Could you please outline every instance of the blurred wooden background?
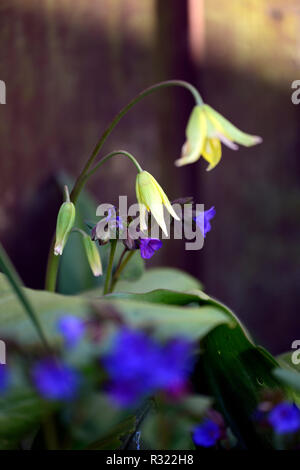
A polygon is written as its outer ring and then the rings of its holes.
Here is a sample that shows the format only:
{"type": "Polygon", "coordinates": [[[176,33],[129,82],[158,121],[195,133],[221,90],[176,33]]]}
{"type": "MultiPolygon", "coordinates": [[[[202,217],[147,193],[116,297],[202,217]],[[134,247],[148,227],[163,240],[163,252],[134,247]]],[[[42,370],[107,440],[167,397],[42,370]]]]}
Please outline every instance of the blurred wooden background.
{"type": "MultiPolygon", "coordinates": [[[[6,105],[0,105],[1,160],[0,237],[28,286],[43,287],[47,251],[60,201],[55,175],[62,170],[76,176],[94,146],[104,127],[117,111],[142,89],[157,81],[176,78],[189,80],[199,88],[205,100],[245,130],[262,135],[265,143],[259,147],[232,152],[225,149],[222,161],[214,171],[206,174],[204,161],[178,170],[172,163],[180,154],[186,122],[193,103],[188,93],[181,89],[168,89],[148,98],[129,113],[106,143],[104,152],[121,147],[130,150],[162,184],[170,198],[194,195],[197,202],[216,207],[217,215],[201,252],[186,252],[182,242],[169,242],[148,265],[165,264],[184,268],[202,280],[208,293],[217,297],[234,309],[260,341],[276,352],[289,349],[292,341],[297,338],[300,271],[300,196],[299,127],[300,107],[291,103],[291,81],[300,78],[300,8],[298,0],[185,0],[2,0],[0,4],[0,79],[6,82],[7,92],[6,105]]],[[[118,194],[128,194],[129,201],[134,201],[134,168],[125,160],[115,158],[88,186],[98,202],[117,202],[118,194]]]]}

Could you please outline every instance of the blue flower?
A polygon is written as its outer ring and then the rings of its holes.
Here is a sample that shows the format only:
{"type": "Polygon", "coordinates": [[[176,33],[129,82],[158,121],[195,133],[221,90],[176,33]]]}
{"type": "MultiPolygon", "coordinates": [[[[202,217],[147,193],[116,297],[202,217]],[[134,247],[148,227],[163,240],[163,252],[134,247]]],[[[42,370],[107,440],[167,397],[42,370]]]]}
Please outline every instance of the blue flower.
{"type": "Polygon", "coordinates": [[[7,367],[5,364],[0,364],[0,394],[4,393],[7,389],[9,384],[9,375],[7,367]]]}
{"type": "Polygon", "coordinates": [[[108,215],[105,219],[108,223],[109,221],[109,226],[111,229],[114,228],[118,228],[122,230],[124,229],[122,219],[119,215],[116,215],[115,209],[110,209],[112,208],[108,209],[108,215]]]}
{"type": "Polygon", "coordinates": [[[157,371],[160,381],[158,385],[159,387],[164,389],[169,393],[175,396],[185,390],[187,378],[192,371],[194,363],[192,359],[193,349],[193,343],[184,339],[178,338],[168,342],[163,348],[162,346],[160,363],[157,366],[157,371]]]}
{"type": "Polygon", "coordinates": [[[204,447],[210,447],[215,445],[221,436],[221,431],[218,425],[213,421],[209,419],[205,419],[202,423],[194,428],[193,435],[193,439],[196,445],[204,447]]]}
{"type": "Polygon", "coordinates": [[[295,404],[284,402],[275,406],[269,414],[268,417],[268,421],[272,426],[275,431],[280,434],[296,432],[300,429],[300,410],[295,404]]]}
{"type": "Polygon", "coordinates": [[[207,232],[211,231],[211,227],[210,220],[215,216],[216,212],[214,206],[213,206],[208,210],[203,212],[199,212],[194,219],[197,225],[200,229],[202,233],[204,238],[205,238],[207,232]]]}
{"type": "Polygon", "coordinates": [[[79,342],[82,337],[84,333],[85,326],[83,320],[77,317],[70,315],[64,315],[58,320],[57,325],[58,330],[64,338],[67,347],[73,347],[79,342]]]}
{"type": "Polygon", "coordinates": [[[179,339],[168,343],[164,346],[153,340],[143,332],[126,329],[124,329],[117,335],[115,346],[113,350],[103,358],[102,362],[108,373],[110,378],[108,385],[108,391],[112,399],[123,406],[128,406],[147,395],[151,394],[158,390],[164,390],[168,392],[174,388],[182,387],[185,382],[191,370],[190,365],[190,358],[192,350],[191,344],[184,340],[179,339]]]}
{"type": "Polygon", "coordinates": [[[77,394],[80,383],[80,378],[78,373],[72,368],[66,365],[58,359],[48,358],[40,360],[38,363],[36,363],[32,371],[32,377],[35,385],[38,391],[45,399],[54,400],[66,400],[73,399],[77,394]]]}
{"type": "Polygon", "coordinates": [[[141,238],[140,241],[140,249],[141,257],[145,259],[149,259],[150,258],[154,255],[155,251],[159,250],[162,246],[162,241],[158,239],[146,238],[141,238]]]}

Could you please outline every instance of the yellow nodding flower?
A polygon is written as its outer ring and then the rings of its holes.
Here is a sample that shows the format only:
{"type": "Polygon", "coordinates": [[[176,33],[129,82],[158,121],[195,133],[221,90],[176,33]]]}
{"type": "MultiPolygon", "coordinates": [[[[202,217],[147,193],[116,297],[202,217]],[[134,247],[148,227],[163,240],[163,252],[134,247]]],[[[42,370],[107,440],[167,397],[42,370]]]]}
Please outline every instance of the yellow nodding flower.
{"type": "Polygon", "coordinates": [[[61,255],[71,230],[73,227],[75,219],[75,205],[71,202],[64,202],[61,206],[58,215],[57,219],[56,232],[56,240],[54,248],[54,255],[61,255]]]}
{"type": "Polygon", "coordinates": [[[186,130],[186,141],[182,148],[181,158],[175,161],[175,166],[181,166],[195,162],[202,156],[209,164],[207,171],[211,170],[219,163],[222,154],[221,143],[234,150],[238,149],[237,143],[247,147],[262,143],[261,137],[248,134],[241,131],[219,113],[207,104],[202,104],[194,107],[188,122],[186,130]]]}
{"type": "Polygon", "coordinates": [[[87,234],[83,237],[83,242],[86,254],[89,264],[94,276],[98,277],[98,276],[102,275],[102,265],[100,255],[96,245],[87,234]]]}
{"type": "Polygon", "coordinates": [[[147,211],[151,212],[156,221],[167,237],[168,235],[163,210],[164,205],[168,211],[176,220],[180,220],[171,205],[170,201],[161,187],[151,174],[146,171],[142,171],[138,173],[136,180],[136,192],[137,200],[140,205],[140,227],[142,231],[147,230],[147,226],[145,218],[147,211]]]}

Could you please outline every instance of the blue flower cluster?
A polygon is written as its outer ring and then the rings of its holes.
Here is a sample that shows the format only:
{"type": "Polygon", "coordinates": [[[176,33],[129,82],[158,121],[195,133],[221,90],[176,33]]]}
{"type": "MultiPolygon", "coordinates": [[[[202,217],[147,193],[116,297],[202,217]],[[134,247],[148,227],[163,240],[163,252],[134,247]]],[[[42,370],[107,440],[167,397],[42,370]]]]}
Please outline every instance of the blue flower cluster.
{"type": "Polygon", "coordinates": [[[185,389],[188,377],[191,372],[193,365],[192,355],[194,344],[184,339],[174,339],[163,346],[143,332],[125,328],[118,333],[113,350],[102,359],[102,363],[109,374],[109,382],[107,388],[112,400],[123,406],[130,406],[140,399],[157,391],[162,390],[173,395],[185,389]]]}
{"type": "Polygon", "coordinates": [[[298,407],[293,403],[286,402],[282,402],[275,406],[270,412],[268,416],[268,422],[278,434],[292,433],[298,431],[300,428],[300,411],[298,407]]]}
{"type": "Polygon", "coordinates": [[[141,238],[140,241],[140,253],[142,258],[144,259],[148,259],[152,257],[155,253],[155,251],[159,250],[162,246],[162,241],[158,239],[150,238],[141,238]]]}
{"type": "Polygon", "coordinates": [[[205,419],[202,423],[195,427],[193,433],[193,439],[196,445],[204,447],[211,447],[215,445],[221,436],[221,430],[217,423],[210,419],[205,419]]]}
{"type": "Polygon", "coordinates": [[[70,348],[76,346],[84,334],[85,328],[84,322],[82,319],[72,315],[64,315],[58,320],[57,324],[57,328],[63,337],[65,342],[66,347],[70,348]]]}
{"type": "Polygon", "coordinates": [[[210,220],[215,216],[216,212],[214,207],[213,205],[210,209],[203,212],[199,212],[194,219],[197,225],[200,229],[202,232],[204,239],[206,235],[211,229],[211,225],[210,220]]]}
{"type": "Polygon", "coordinates": [[[4,393],[7,390],[9,382],[9,374],[7,368],[8,367],[4,364],[0,364],[0,394],[4,393]]]}
{"type": "Polygon", "coordinates": [[[76,397],[80,383],[80,377],[77,371],[63,363],[61,360],[53,358],[45,358],[36,363],[32,371],[32,379],[38,391],[44,399],[53,400],[69,400],[76,397]]]}

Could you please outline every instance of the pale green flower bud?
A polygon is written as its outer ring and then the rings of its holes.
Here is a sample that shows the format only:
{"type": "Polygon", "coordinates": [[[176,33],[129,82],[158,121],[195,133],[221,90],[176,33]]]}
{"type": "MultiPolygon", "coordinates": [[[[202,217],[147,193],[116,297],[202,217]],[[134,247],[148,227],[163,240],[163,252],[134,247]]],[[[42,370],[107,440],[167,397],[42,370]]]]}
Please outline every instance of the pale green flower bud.
{"type": "Polygon", "coordinates": [[[102,265],[100,255],[97,247],[95,243],[91,239],[88,235],[84,235],[86,236],[83,236],[83,242],[88,261],[91,269],[95,277],[102,275],[102,265]]]}
{"type": "Polygon", "coordinates": [[[75,205],[71,202],[64,202],[61,206],[58,215],[57,219],[56,232],[56,240],[54,248],[54,255],[61,255],[68,238],[70,232],[74,224],[75,218],[75,205]]]}

